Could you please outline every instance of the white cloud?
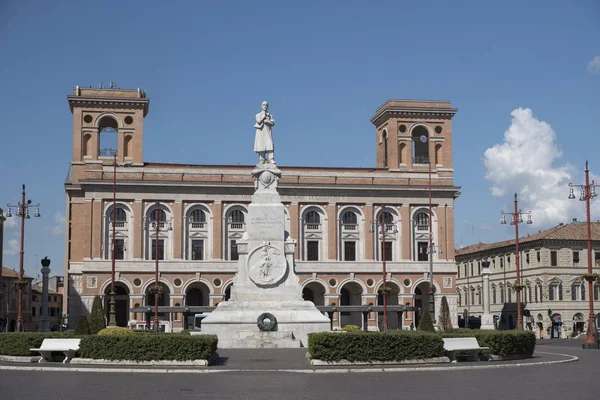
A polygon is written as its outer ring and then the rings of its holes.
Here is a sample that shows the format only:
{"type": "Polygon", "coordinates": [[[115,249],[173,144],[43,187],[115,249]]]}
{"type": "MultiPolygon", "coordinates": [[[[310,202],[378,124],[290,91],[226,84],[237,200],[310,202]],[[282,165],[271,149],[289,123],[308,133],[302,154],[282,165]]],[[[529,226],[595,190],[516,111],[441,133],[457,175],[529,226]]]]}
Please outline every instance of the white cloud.
{"type": "Polygon", "coordinates": [[[556,134],[548,123],[536,119],[530,109],[517,108],[512,113],[512,123],[504,135],[504,141],[486,150],[484,156],[484,161],[487,171],[486,177],[491,183],[492,194],[497,197],[506,197],[507,203],[512,204],[513,193],[519,193],[520,206],[524,211],[531,209],[534,213],[533,218],[536,227],[547,227],[561,222],[566,223],[574,217],[583,216],[584,207],[577,201],[568,200],[568,184],[576,174],[573,166],[568,163],[556,165],[557,161],[562,157],[562,153],[556,141],[556,134]]]}
{"type": "Polygon", "coordinates": [[[10,229],[15,228],[20,225],[18,224],[19,218],[18,218],[13,215],[12,217],[6,219],[4,223],[4,227],[7,229],[10,229]]]}
{"type": "Polygon", "coordinates": [[[44,227],[45,231],[49,232],[53,235],[58,236],[64,235],[65,229],[64,231],[65,225],[65,215],[59,212],[56,212],[54,216],[54,225],[52,226],[48,226],[44,227]]]}
{"type": "Polygon", "coordinates": [[[588,72],[593,73],[600,73],[600,55],[596,56],[588,63],[588,72]]]}
{"type": "Polygon", "coordinates": [[[7,241],[7,246],[3,249],[4,255],[15,255],[19,253],[20,251],[19,241],[16,239],[11,239],[7,241]]]}

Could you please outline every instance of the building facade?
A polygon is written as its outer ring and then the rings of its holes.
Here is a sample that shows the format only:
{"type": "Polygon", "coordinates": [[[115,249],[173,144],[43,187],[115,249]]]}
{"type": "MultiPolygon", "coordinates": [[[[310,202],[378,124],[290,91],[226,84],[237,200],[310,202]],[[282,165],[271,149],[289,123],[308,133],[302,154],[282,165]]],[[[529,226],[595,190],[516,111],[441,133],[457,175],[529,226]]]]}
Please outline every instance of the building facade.
{"type": "MultiPolygon", "coordinates": [[[[12,269],[5,267],[1,267],[2,271],[2,275],[0,281],[0,298],[2,302],[0,305],[0,332],[10,332],[15,331],[18,312],[18,292],[17,288],[18,276],[18,272],[12,269]]],[[[26,283],[23,288],[22,307],[23,331],[35,331],[35,326],[32,320],[31,308],[32,300],[32,278],[26,275],[22,275],[26,283]]]]}
{"type": "MultiPolygon", "coordinates": [[[[49,287],[48,292],[48,306],[47,315],[49,323],[48,325],[51,331],[56,331],[60,330],[60,325],[62,321],[62,312],[63,296],[55,289],[49,287]]],[[[42,311],[43,297],[43,288],[41,283],[32,286],[32,307],[31,311],[33,331],[38,331],[40,327],[40,323],[42,311]]]]}
{"type": "MultiPolygon", "coordinates": [[[[574,336],[587,331],[589,295],[593,297],[596,313],[600,305],[598,280],[594,284],[591,294],[587,283],[582,277],[588,269],[586,224],[574,220],[571,224],[563,224],[519,239],[521,283],[525,287],[521,292],[524,328],[535,331],[538,337],[547,338],[562,338],[574,336]]],[[[517,325],[517,312],[516,293],[513,288],[516,278],[515,239],[491,244],[480,243],[456,250],[456,261],[458,270],[457,287],[459,313],[481,318],[483,314],[483,284],[482,263],[489,260],[489,280],[490,314],[494,315],[496,329],[515,329],[517,325]]],[[[600,222],[591,223],[593,244],[592,259],[594,273],[598,273],[600,262],[600,222]]]]}
{"type": "MultiPolygon", "coordinates": [[[[155,260],[159,259],[159,305],[176,307],[195,306],[213,306],[228,299],[233,277],[237,270],[237,241],[244,235],[248,204],[255,187],[250,172],[254,166],[160,164],[145,161],[143,157],[144,119],[150,107],[143,90],[78,88],[67,98],[73,115],[73,153],[70,173],[66,183],[66,228],[65,303],[71,324],[90,311],[93,297],[98,294],[108,300],[111,283],[111,261],[113,248],[115,253],[116,318],[120,326],[146,318],[132,309],[154,304],[155,260]],[[111,137],[117,148],[114,157],[104,150],[104,143],[111,137]],[[117,201],[113,206],[113,187],[117,201]]],[[[433,257],[434,293],[437,313],[442,296],[447,296],[453,315],[457,313],[454,250],[454,200],[460,194],[453,181],[452,154],[452,118],[457,111],[447,101],[420,101],[390,100],[377,109],[373,118],[376,167],[370,168],[290,167],[278,158],[282,175],[278,189],[286,209],[286,230],[297,242],[294,267],[303,287],[304,298],[318,305],[376,305],[382,302],[382,253],[387,262],[388,303],[420,307],[427,303],[429,257],[433,257]],[[429,246],[430,225],[433,245],[429,246]]],[[[186,313],[175,312],[162,316],[173,330],[186,328],[186,313]]],[[[347,324],[364,325],[361,315],[333,315],[334,329],[347,324]]],[[[391,317],[390,327],[407,326],[419,316],[417,311],[391,317]]],[[[380,330],[378,314],[370,313],[367,329],[380,330]]]]}

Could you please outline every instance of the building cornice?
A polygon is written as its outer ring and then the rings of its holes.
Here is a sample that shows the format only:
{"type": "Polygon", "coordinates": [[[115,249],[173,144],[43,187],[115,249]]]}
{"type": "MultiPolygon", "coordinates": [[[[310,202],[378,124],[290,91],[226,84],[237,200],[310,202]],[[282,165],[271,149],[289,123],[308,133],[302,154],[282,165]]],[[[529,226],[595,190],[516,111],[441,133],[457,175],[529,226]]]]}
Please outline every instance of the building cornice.
{"type": "Polygon", "coordinates": [[[144,117],[147,115],[149,106],[149,98],[116,98],[94,97],[71,96],[67,96],[71,112],[73,112],[73,107],[81,107],[100,108],[105,109],[109,108],[132,109],[138,109],[142,108],[144,117]]]}

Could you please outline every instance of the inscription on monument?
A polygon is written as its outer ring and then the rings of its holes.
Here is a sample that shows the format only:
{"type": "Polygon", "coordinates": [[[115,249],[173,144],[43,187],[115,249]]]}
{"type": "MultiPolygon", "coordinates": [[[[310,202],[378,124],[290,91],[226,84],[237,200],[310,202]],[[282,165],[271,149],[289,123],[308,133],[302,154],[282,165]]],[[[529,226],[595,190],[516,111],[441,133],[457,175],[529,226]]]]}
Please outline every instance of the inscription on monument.
{"type": "Polygon", "coordinates": [[[264,214],[260,215],[251,216],[250,220],[250,224],[258,227],[258,233],[262,235],[266,235],[275,230],[280,229],[284,226],[284,221],[276,215],[264,214]]]}

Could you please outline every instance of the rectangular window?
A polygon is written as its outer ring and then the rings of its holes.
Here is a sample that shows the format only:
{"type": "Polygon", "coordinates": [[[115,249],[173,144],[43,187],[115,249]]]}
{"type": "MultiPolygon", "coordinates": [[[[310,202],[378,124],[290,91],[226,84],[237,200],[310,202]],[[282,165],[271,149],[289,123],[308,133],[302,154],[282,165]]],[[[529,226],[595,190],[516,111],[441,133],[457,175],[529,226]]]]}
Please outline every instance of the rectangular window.
{"type": "Polygon", "coordinates": [[[318,261],[319,259],[319,241],[307,241],[307,250],[306,257],[307,261],[318,261]]]}
{"type": "Polygon", "coordinates": [[[526,253],[525,255],[525,259],[526,265],[529,265],[530,261],[530,257],[529,253],[526,253]]]}
{"type": "Polygon", "coordinates": [[[595,261],[595,265],[598,266],[600,266],[600,252],[595,252],[595,256],[594,257],[595,261]]]}
{"type": "Polygon", "coordinates": [[[500,268],[504,268],[504,258],[502,258],[504,257],[500,258],[500,268]]]}
{"type": "Polygon", "coordinates": [[[238,252],[237,241],[235,240],[231,240],[230,243],[230,259],[233,260],[238,260],[239,258],[238,252]]]}
{"type": "Polygon", "coordinates": [[[537,262],[540,263],[541,259],[540,251],[537,251],[536,254],[537,262]]]}
{"type": "Polygon", "coordinates": [[[124,243],[124,239],[115,239],[115,260],[123,260],[124,258],[124,252],[125,248],[124,243]]]}
{"type": "Polygon", "coordinates": [[[578,265],[580,261],[580,255],[579,251],[574,251],[573,254],[573,263],[574,265],[578,265]]]}
{"type": "Polygon", "coordinates": [[[481,263],[479,260],[478,265],[478,275],[481,275],[481,263]]]}
{"type": "Polygon", "coordinates": [[[32,317],[35,317],[36,315],[36,307],[32,307],[32,317]]]}
{"type": "Polygon", "coordinates": [[[356,261],[356,242],[354,241],[345,241],[344,244],[344,260],[347,261],[356,261]]]}
{"type": "Polygon", "coordinates": [[[54,317],[55,315],[55,308],[51,307],[50,309],[49,307],[49,313],[51,317],[54,317]]]}
{"type": "Polygon", "coordinates": [[[192,240],[191,251],[191,259],[194,260],[204,260],[204,240],[192,240]]]}
{"type": "MultiPolygon", "coordinates": [[[[164,260],[164,239],[159,239],[158,242],[158,259],[160,260],[164,260]]],[[[157,248],[156,243],[156,239],[152,239],[151,246],[152,247],[151,252],[151,258],[152,260],[156,260],[156,252],[157,248]]]]}
{"type": "Polygon", "coordinates": [[[461,270],[460,265],[457,269],[458,274],[457,278],[461,278],[461,270]]]}
{"type": "Polygon", "coordinates": [[[492,304],[496,304],[497,300],[497,292],[495,287],[493,288],[492,289],[492,304]]]}
{"type": "Polygon", "coordinates": [[[557,251],[551,251],[551,266],[557,266],[557,251]]]}
{"type": "Polygon", "coordinates": [[[385,255],[385,261],[392,261],[393,259],[393,257],[392,242],[385,242],[385,248],[384,250],[382,245],[382,253],[386,254],[385,255]]]}
{"type": "Polygon", "coordinates": [[[418,257],[417,260],[420,261],[428,261],[428,243],[426,242],[418,242],[417,245],[417,253],[418,257]]]}
{"type": "Polygon", "coordinates": [[[473,262],[471,262],[470,265],[470,276],[474,276],[474,275],[473,271],[474,273],[473,266],[473,262]]]}

